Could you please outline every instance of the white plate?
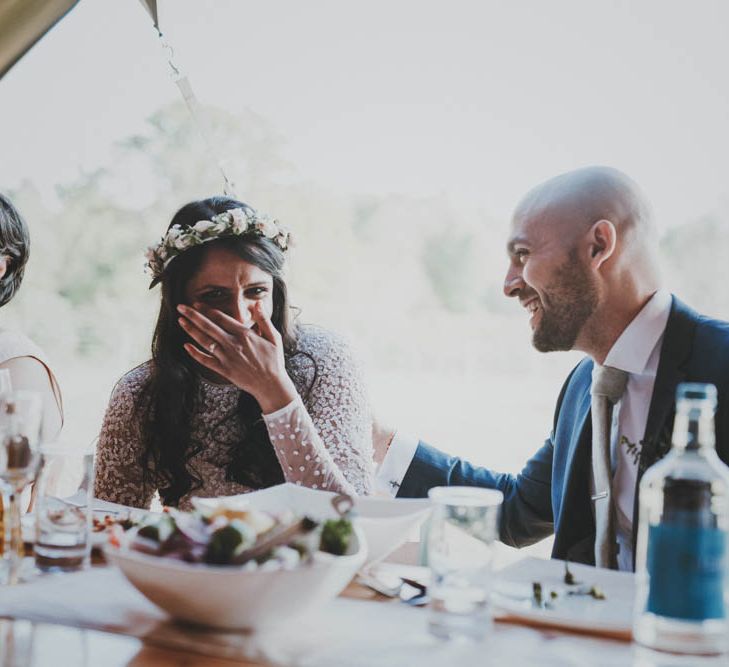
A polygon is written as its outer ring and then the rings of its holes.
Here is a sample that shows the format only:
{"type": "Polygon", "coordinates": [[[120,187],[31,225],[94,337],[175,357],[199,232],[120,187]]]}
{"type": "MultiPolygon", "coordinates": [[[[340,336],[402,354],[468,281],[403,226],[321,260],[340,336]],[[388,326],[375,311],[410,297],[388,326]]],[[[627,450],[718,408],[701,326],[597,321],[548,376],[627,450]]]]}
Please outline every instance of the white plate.
{"type": "MultiPolygon", "coordinates": [[[[363,496],[354,498],[355,523],[364,533],[368,549],[367,566],[384,558],[404,543],[420,526],[428,516],[431,508],[429,499],[394,499],[363,496]]],[[[337,494],[287,483],[254,492],[233,496],[214,498],[195,498],[194,503],[204,507],[212,507],[223,501],[227,504],[248,506],[277,514],[291,508],[319,520],[337,517],[331,501],[337,494]]]]}
{"type": "MultiPolygon", "coordinates": [[[[92,499],[92,505],[94,518],[101,519],[108,515],[114,518],[118,517],[123,518],[131,517],[136,519],[149,512],[144,510],[96,499],[92,499]]],[[[35,518],[32,512],[22,516],[21,521],[22,534],[24,543],[31,544],[35,542],[35,518]]],[[[102,547],[107,541],[107,534],[106,530],[96,532],[92,532],[92,547],[97,548],[102,547]]],[[[70,504],[77,505],[76,499],[72,496],[63,500],[70,504]]]]}
{"type": "Polygon", "coordinates": [[[569,568],[580,586],[569,586],[564,583],[565,566],[563,561],[526,558],[497,573],[492,599],[496,617],[517,619],[536,625],[570,629],[592,634],[607,635],[627,639],[631,637],[635,586],[633,574],[570,563],[569,568]],[[578,588],[597,586],[605,595],[605,600],[598,600],[588,595],[567,595],[578,588]],[[549,602],[549,608],[537,608],[533,602],[533,582],[541,583],[543,600],[549,602]],[[550,591],[557,591],[557,599],[551,600],[550,591]]]}

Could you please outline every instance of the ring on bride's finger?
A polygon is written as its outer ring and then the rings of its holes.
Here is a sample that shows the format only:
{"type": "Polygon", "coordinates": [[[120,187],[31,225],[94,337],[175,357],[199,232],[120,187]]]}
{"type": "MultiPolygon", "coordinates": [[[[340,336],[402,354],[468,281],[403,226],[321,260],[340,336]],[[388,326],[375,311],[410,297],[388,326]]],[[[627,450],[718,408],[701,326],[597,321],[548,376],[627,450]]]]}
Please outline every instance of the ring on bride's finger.
{"type": "Polygon", "coordinates": [[[215,350],[217,345],[216,342],[213,342],[208,345],[208,350],[210,354],[214,354],[215,350]]]}

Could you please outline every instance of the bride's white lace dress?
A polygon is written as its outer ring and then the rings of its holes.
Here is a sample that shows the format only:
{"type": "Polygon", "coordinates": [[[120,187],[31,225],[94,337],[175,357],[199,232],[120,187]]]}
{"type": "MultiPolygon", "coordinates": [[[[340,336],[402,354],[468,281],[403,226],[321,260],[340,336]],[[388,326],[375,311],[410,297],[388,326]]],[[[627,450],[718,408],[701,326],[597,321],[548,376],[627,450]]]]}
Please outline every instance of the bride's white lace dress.
{"type": "MultiPolygon", "coordinates": [[[[299,393],[299,398],[275,413],[263,416],[270,439],[286,481],[319,489],[355,494],[369,494],[372,488],[373,475],[371,431],[372,421],[361,372],[345,342],[335,334],[317,327],[299,327],[297,342],[298,353],[287,357],[287,369],[299,393]]],[[[137,401],[150,376],[151,361],[126,373],[115,387],[103,423],[97,448],[95,493],[98,498],[135,507],[148,507],[156,489],[144,485],[142,472],[144,449],[139,422],[135,412],[137,401]]],[[[202,481],[202,485],[181,498],[178,506],[188,509],[192,495],[206,497],[244,493],[255,489],[226,479],[226,471],[231,459],[231,448],[242,441],[240,422],[231,416],[237,409],[240,391],[236,386],[215,384],[200,378],[195,412],[191,417],[191,447],[198,450],[187,463],[202,481]],[[215,438],[210,437],[211,429],[215,431],[215,438]]]]}

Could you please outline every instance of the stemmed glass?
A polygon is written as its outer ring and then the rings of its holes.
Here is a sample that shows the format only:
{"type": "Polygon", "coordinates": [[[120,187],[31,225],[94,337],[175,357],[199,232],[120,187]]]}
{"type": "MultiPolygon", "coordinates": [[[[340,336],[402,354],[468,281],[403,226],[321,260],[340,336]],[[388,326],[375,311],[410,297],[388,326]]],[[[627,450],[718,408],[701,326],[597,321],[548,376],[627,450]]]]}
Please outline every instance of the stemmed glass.
{"type": "Polygon", "coordinates": [[[24,489],[35,480],[40,462],[39,452],[42,406],[41,397],[37,392],[25,391],[9,391],[0,396],[0,479],[3,483],[4,503],[5,544],[10,546],[4,550],[3,559],[8,561],[8,583],[13,584],[17,583],[24,556],[24,547],[21,524],[21,498],[24,489]]]}

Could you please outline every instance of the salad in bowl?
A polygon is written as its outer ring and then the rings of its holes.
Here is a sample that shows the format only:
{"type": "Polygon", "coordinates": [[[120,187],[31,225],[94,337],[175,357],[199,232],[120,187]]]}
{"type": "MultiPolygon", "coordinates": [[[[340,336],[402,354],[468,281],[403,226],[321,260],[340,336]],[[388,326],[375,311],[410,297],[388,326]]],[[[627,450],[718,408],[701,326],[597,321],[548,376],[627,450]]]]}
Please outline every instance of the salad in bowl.
{"type": "Polygon", "coordinates": [[[111,532],[105,554],[110,563],[119,567],[128,580],[144,595],[175,618],[193,623],[227,629],[261,628],[301,614],[339,594],[366,560],[366,547],[362,535],[346,516],[320,521],[288,511],[276,514],[252,508],[230,507],[220,504],[212,509],[200,508],[188,513],[170,509],[159,515],[146,517],[142,524],[125,531],[120,528],[111,532]]]}

